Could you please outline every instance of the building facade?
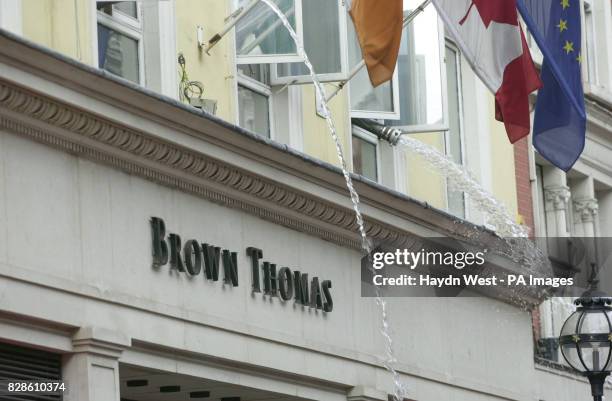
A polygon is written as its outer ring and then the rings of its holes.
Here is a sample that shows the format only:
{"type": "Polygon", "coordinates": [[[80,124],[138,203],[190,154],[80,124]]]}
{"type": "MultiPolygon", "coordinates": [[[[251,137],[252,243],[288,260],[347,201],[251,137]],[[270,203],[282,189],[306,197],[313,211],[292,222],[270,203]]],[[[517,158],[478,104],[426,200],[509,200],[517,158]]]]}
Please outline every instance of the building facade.
{"type": "MultiPolygon", "coordinates": [[[[91,0],[0,0],[0,227],[0,376],[63,380],[67,385],[63,400],[86,401],[219,399],[336,400],[387,400],[394,389],[393,378],[383,365],[385,349],[379,308],[373,299],[361,297],[361,251],[354,215],[326,122],[318,114],[314,90],[284,30],[260,3],[206,53],[207,40],[225,29],[235,10],[249,2],[227,0],[181,0],[98,2],[91,0]],[[300,278],[293,287],[274,288],[274,274],[300,278]]],[[[361,73],[330,101],[331,112],[361,199],[369,238],[406,246],[428,237],[476,237],[480,244],[496,243],[495,229],[473,202],[410,150],[389,145],[357,122],[365,119],[395,126],[439,150],[470,171],[506,208],[510,216],[533,227],[535,236],[604,236],[612,175],[608,170],[611,119],[612,10],[609,0],[580,1],[585,20],[585,83],[589,122],[585,155],[568,175],[546,165],[526,143],[509,146],[503,126],[494,119],[494,101],[445,32],[431,6],[406,28],[395,80],[373,91],[361,73]]],[[[390,298],[388,304],[398,370],[410,400],[589,400],[588,383],[554,359],[541,357],[539,340],[555,337],[565,312],[562,303],[543,303],[535,320],[528,310],[542,303],[537,294],[523,294],[519,300],[496,293],[470,298],[390,298]]],[[[277,1],[290,18],[329,94],[360,59],[343,0],[277,1]]],[[[520,267],[506,259],[493,268],[520,271],[520,267]]],[[[405,0],[406,14],[419,2],[405,0]]]]}

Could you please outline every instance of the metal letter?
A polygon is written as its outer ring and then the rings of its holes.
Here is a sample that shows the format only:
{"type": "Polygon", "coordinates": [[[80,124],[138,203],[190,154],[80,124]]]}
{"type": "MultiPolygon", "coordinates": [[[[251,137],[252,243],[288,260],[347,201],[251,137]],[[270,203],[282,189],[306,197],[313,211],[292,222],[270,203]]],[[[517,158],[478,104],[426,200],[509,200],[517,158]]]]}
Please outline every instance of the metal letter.
{"type": "Polygon", "coordinates": [[[283,301],[289,301],[293,296],[293,281],[292,274],[291,270],[287,267],[282,267],[278,273],[278,286],[280,297],[283,301]]]}
{"type": "Polygon", "coordinates": [[[259,267],[259,261],[263,256],[262,250],[254,247],[247,247],[247,255],[251,258],[252,278],[252,292],[261,292],[260,280],[259,267]]]}
{"type": "Polygon", "coordinates": [[[333,308],[333,301],[330,290],[332,287],[332,282],[329,280],[324,280],[322,283],[322,288],[325,300],[323,307],[324,312],[332,312],[333,308]]]}
{"type": "Polygon", "coordinates": [[[184,272],[185,270],[181,254],[181,239],[179,235],[171,233],[169,236],[170,248],[170,263],[171,267],[176,269],[181,272],[184,272]]]}
{"type": "Polygon", "coordinates": [[[298,271],[294,271],[293,275],[294,277],[295,302],[307,306],[309,303],[309,289],[308,274],[302,274],[298,271]]]}
{"type": "Polygon", "coordinates": [[[237,287],[238,285],[238,273],[237,252],[231,252],[228,250],[223,250],[222,253],[223,257],[224,277],[224,283],[228,284],[232,284],[232,286],[237,287]]]}
{"type": "Polygon", "coordinates": [[[197,275],[201,272],[202,264],[202,251],[198,242],[198,241],[192,239],[186,242],[184,248],[184,260],[187,272],[193,276],[197,275]]]}
{"type": "Polygon", "coordinates": [[[322,299],[321,290],[318,277],[313,277],[311,284],[310,303],[310,308],[323,309],[323,304],[322,299]]]}
{"type": "Polygon", "coordinates": [[[202,247],[204,257],[205,273],[207,279],[214,281],[218,281],[219,273],[220,254],[221,250],[219,247],[214,247],[203,242],[202,247]]]}
{"type": "Polygon", "coordinates": [[[156,217],[152,217],[150,221],[152,230],[152,237],[153,267],[159,267],[164,265],[168,263],[168,246],[165,240],[165,224],[163,219],[156,217]]]}

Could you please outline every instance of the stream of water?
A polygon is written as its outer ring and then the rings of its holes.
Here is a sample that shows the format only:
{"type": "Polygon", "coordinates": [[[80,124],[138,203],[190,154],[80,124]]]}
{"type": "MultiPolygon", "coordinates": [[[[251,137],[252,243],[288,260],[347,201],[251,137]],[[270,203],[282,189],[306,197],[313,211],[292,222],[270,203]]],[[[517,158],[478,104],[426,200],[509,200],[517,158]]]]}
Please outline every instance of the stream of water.
{"type": "MultiPolygon", "coordinates": [[[[527,230],[522,226],[514,222],[503,205],[486,191],[482,187],[474,178],[461,167],[435,149],[415,139],[403,136],[400,141],[400,145],[421,156],[437,170],[448,178],[450,184],[456,189],[466,193],[478,209],[485,213],[490,224],[494,226],[497,233],[503,237],[527,237],[527,230]]],[[[361,211],[359,196],[354,187],[338,135],[328,105],[326,101],[327,97],[324,86],[319,81],[312,65],[295,31],[285,15],[272,0],[260,0],[265,4],[277,15],[289,33],[295,43],[298,54],[303,60],[315,88],[316,95],[321,105],[321,113],[324,117],[333,140],[352,203],[360,236],[362,250],[367,255],[371,255],[372,246],[367,237],[364,221],[361,211]]],[[[380,309],[381,321],[380,332],[383,338],[385,347],[385,356],[382,362],[385,368],[392,374],[394,385],[394,394],[396,401],[401,401],[406,397],[406,389],[395,366],[397,361],[394,351],[393,341],[390,329],[387,303],[381,295],[379,287],[375,286],[376,296],[376,303],[380,309]]],[[[533,252],[529,252],[529,257],[523,257],[523,260],[529,260],[533,252]]],[[[520,253],[525,254],[523,249],[520,253]]]]}

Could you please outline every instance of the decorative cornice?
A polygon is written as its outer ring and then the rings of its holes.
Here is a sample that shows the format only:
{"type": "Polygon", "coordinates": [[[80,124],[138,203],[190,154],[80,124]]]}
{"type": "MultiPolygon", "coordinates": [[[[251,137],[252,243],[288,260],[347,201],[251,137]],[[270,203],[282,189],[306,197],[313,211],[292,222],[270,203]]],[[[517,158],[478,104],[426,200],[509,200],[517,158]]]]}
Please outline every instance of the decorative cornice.
{"type": "MultiPolygon", "coordinates": [[[[324,239],[340,246],[360,250],[360,242],[353,209],[335,202],[313,193],[304,192],[288,183],[261,175],[172,141],[104,117],[77,105],[70,105],[57,97],[39,93],[0,78],[0,128],[72,154],[95,161],[149,180],[249,214],[280,225],[324,239]]],[[[424,239],[400,226],[409,222],[424,231],[449,236],[491,248],[504,247],[505,242],[482,228],[457,220],[451,216],[410,199],[391,194],[373,186],[363,185],[362,189],[374,209],[387,213],[390,219],[397,215],[398,225],[365,216],[366,234],[375,247],[382,242],[389,246],[403,247],[421,243],[424,239]]],[[[522,307],[537,305],[542,295],[536,291],[523,294],[519,297],[511,296],[500,291],[485,294],[522,307]]],[[[506,270],[514,263],[508,260],[491,268],[506,270]]],[[[324,191],[329,181],[314,181],[324,191]]],[[[153,107],[174,107],[159,100],[153,107]]],[[[216,133],[213,125],[210,133],[202,133],[202,140],[216,133]]],[[[247,136],[240,141],[251,141],[247,136]]],[[[177,131],[177,135],[183,135],[183,131],[177,131]]],[[[201,117],[203,122],[211,122],[201,117]]],[[[321,167],[316,164],[315,171],[321,167]]]]}
{"type": "Polygon", "coordinates": [[[550,211],[557,211],[566,210],[571,193],[568,186],[557,186],[555,187],[545,187],[544,192],[546,204],[546,209],[550,211]]]}
{"type": "MultiPolygon", "coordinates": [[[[28,91],[14,85],[0,81],[0,127],[17,134],[29,137],[39,142],[118,168],[131,174],[138,175],[161,184],[185,191],[222,205],[242,210],[274,223],[314,235],[342,246],[356,249],[360,248],[353,211],[339,207],[325,200],[297,190],[194,151],[119,125],[100,117],[28,91]],[[53,130],[42,129],[24,121],[24,117],[73,133],[93,141],[128,153],[131,157],[118,157],[116,152],[102,151],[100,146],[91,145],[87,142],[67,139],[53,130]],[[153,168],[144,162],[152,162],[164,168],[153,168]],[[167,173],[168,168],[182,176],[167,173]],[[269,203],[268,207],[262,206],[261,201],[269,203]],[[183,179],[186,173],[191,179],[183,179]],[[322,222],[329,227],[321,227],[322,222]],[[258,200],[253,203],[249,198],[258,200]]],[[[376,242],[401,243],[410,239],[411,235],[378,222],[366,219],[366,229],[368,236],[376,242]]]]}

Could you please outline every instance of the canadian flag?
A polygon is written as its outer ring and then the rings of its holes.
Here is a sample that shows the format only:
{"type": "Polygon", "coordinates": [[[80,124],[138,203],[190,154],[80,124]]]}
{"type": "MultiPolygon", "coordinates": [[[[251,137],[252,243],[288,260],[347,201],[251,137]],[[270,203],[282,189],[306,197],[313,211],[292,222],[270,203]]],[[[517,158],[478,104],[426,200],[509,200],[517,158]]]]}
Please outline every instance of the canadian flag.
{"type": "Polygon", "coordinates": [[[483,82],[495,94],[496,104],[496,119],[504,122],[507,134],[512,144],[530,133],[529,94],[542,85],[530,54],[518,18],[516,0],[432,0],[448,31],[483,82]]]}

